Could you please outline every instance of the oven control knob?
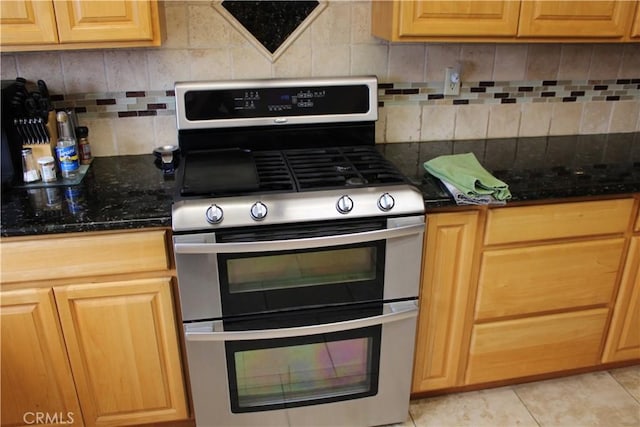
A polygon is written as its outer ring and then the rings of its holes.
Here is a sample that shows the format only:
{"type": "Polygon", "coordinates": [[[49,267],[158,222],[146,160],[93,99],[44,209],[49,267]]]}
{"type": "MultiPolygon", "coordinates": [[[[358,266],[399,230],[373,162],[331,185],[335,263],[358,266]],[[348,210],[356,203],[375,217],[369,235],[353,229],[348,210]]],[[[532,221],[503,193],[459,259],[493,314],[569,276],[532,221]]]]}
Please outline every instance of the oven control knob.
{"type": "Polygon", "coordinates": [[[223,211],[218,205],[214,204],[207,209],[206,214],[206,218],[209,223],[216,224],[221,222],[223,218],[223,211]]]}
{"type": "Polygon", "coordinates": [[[379,209],[386,212],[391,210],[394,206],[395,205],[395,201],[393,197],[388,193],[383,193],[378,200],[378,205],[379,209]]]}
{"type": "Polygon", "coordinates": [[[261,202],[257,202],[252,205],[252,206],[250,210],[250,214],[253,219],[257,221],[263,220],[267,215],[268,211],[266,205],[261,202]]]}
{"type": "Polygon", "coordinates": [[[349,213],[353,208],[353,201],[349,196],[345,195],[338,199],[336,206],[337,209],[339,213],[345,214],[349,213]]]}

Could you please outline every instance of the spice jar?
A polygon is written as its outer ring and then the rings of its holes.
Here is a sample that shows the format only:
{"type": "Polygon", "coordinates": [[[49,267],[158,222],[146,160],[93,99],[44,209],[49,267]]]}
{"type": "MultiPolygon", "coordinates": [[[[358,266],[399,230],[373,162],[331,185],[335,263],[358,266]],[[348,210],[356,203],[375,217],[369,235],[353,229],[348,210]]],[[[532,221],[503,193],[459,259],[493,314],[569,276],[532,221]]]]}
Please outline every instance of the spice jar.
{"type": "Polygon", "coordinates": [[[80,126],[75,129],[78,140],[78,152],[80,159],[80,163],[84,165],[86,164],[90,164],[92,159],[91,148],[88,139],[88,135],[89,131],[86,126],[80,126]]]}
{"type": "Polygon", "coordinates": [[[57,180],[55,160],[52,156],[46,156],[38,159],[38,164],[41,177],[43,182],[53,182],[57,180]]]}
{"type": "Polygon", "coordinates": [[[23,148],[22,153],[23,182],[28,183],[40,180],[40,175],[37,168],[33,155],[32,148],[23,148]]]}

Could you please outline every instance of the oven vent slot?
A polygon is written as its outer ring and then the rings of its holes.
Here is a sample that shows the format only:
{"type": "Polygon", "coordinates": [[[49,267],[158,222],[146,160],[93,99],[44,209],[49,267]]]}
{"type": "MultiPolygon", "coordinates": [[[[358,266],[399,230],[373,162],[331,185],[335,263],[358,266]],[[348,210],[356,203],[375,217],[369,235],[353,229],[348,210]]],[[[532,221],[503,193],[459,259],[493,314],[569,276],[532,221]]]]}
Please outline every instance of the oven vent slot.
{"type": "Polygon", "coordinates": [[[222,230],[216,233],[216,239],[218,243],[237,242],[244,242],[288,240],[340,235],[372,231],[386,228],[386,221],[364,221],[360,222],[344,222],[309,224],[304,224],[296,226],[288,225],[284,227],[275,226],[275,227],[248,230],[226,231],[222,230]]]}

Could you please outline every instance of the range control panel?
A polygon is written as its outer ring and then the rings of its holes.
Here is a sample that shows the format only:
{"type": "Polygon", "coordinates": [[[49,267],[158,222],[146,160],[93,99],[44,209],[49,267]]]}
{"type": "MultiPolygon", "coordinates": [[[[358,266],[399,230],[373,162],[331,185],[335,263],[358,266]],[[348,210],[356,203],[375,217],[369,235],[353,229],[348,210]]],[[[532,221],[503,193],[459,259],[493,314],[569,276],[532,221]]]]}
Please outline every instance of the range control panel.
{"type": "Polygon", "coordinates": [[[192,90],[185,93],[185,108],[186,118],[191,121],[239,118],[266,117],[317,114],[337,114],[364,113],[369,107],[367,86],[361,85],[349,85],[338,87],[305,87],[234,89],[200,90],[192,90]]]}
{"type": "Polygon", "coordinates": [[[378,86],[376,76],[350,77],[336,78],[278,79],[196,82],[180,82],[175,84],[176,110],[179,130],[240,126],[307,123],[337,121],[375,121],[377,117],[378,86]]]}

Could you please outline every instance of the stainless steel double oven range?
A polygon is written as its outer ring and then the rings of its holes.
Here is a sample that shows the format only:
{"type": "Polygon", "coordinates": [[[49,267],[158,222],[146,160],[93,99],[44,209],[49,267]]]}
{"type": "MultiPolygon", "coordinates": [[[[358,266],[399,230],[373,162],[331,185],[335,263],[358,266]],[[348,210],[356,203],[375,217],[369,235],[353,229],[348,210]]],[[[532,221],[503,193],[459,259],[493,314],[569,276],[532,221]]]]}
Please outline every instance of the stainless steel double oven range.
{"type": "Polygon", "coordinates": [[[378,425],[404,421],[408,415],[424,217],[423,196],[373,147],[378,105],[376,77],[333,78],[176,83],[175,88],[179,144],[182,152],[172,219],[174,245],[187,358],[197,426],[378,425]]]}

